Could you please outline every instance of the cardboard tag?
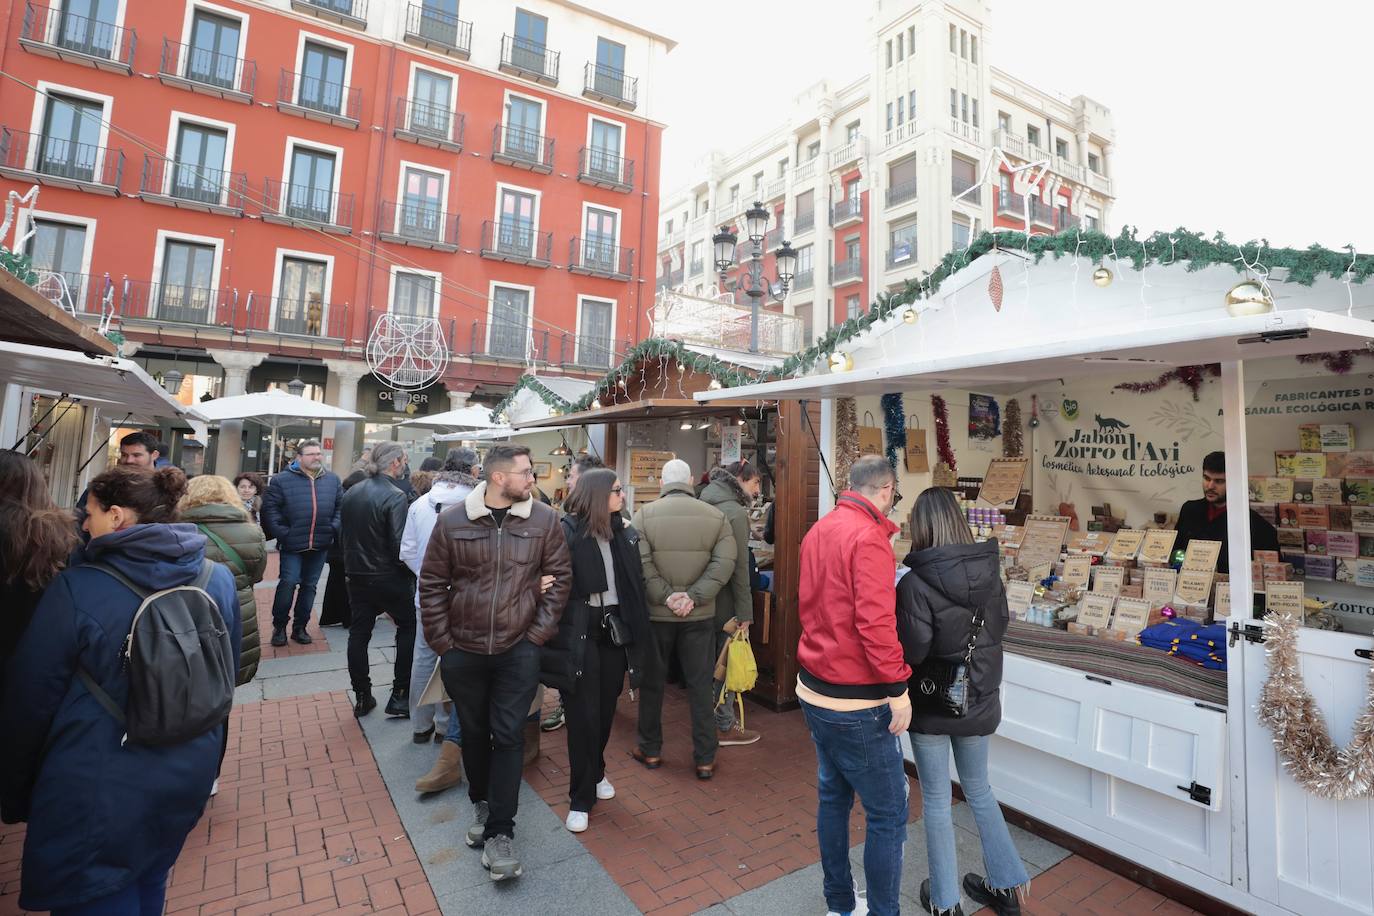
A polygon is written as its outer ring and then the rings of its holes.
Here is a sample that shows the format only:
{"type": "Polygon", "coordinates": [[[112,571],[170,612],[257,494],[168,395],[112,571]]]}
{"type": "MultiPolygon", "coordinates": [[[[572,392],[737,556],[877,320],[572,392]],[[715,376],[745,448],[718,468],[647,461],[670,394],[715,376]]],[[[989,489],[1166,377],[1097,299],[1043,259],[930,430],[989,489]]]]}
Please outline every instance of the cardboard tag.
{"type": "Polygon", "coordinates": [[[1222,548],[1222,542],[1195,539],[1190,541],[1185,554],[1183,568],[1190,570],[1215,570],[1222,548]]]}
{"type": "Polygon", "coordinates": [[[1106,595],[1093,592],[1084,594],[1079,606],[1077,622],[1083,625],[1104,628],[1108,628],[1116,599],[1113,595],[1106,595]]]}
{"type": "Polygon", "coordinates": [[[1230,582],[1220,582],[1215,585],[1214,604],[1214,616],[1218,618],[1230,617],[1231,601],[1230,582]]]}
{"type": "Polygon", "coordinates": [[[1144,574],[1144,599],[1148,601],[1153,608],[1161,608],[1171,602],[1176,591],[1177,574],[1173,569],[1164,568],[1162,569],[1145,569],[1144,574]]]}
{"type": "Polygon", "coordinates": [[[1034,596],[1034,586],[1031,582],[1011,581],[1006,584],[1006,592],[1009,614],[1013,620],[1024,620],[1031,606],[1034,596]]]}
{"type": "Polygon", "coordinates": [[[1122,567],[1100,566],[1094,570],[1092,591],[1102,594],[1115,596],[1119,594],[1125,578],[1126,570],[1122,567]]]}
{"type": "Polygon", "coordinates": [[[1169,529],[1147,531],[1139,555],[1141,562],[1165,564],[1169,562],[1171,552],[1177,537],[1177,532],[1169,529]]]}
{"type": "Polygon", "coordinates": [[[1303,606],[1304,602],[1304,584],[1300,582],[1268,582],[1265,586],[1266,599],[1265,604],[1267,611],[1273,613],[1288,613],[1300,619],[1304,616],[1303,606]]]}
{"type": "Polygon", "coordinates": [[[1147,627],[1151,609],[1149,602],[1142,599],[1118,598],[1114,614],[1111,621],[1110,628],[1133,636],[1147,627]]]}
{"type": "Polygon", "coordinates": [[[1087,556],[1072,556],[1065,559],[1062,581],[1072,587],[1087,588],[1090,582],[1091,564],[1091,558],[1087,556]]]}
{"type": "Polygon", "coordinates": [[[1213,569],[1190,569],[1186,568],[1180,571],[1175,593],[1175,598],[1179,603],[1204,607],[1211,593],[1211,587],[1214,574],[1213,569]]]}
{"type": "Polygon", "coordinates": [[[1106,557],[1117,560],[1133,559],[1140,550],[1145,538],[1146,532],[1138,529],[1122,529],[1115,533],[1107,552],[1106,557]]]}

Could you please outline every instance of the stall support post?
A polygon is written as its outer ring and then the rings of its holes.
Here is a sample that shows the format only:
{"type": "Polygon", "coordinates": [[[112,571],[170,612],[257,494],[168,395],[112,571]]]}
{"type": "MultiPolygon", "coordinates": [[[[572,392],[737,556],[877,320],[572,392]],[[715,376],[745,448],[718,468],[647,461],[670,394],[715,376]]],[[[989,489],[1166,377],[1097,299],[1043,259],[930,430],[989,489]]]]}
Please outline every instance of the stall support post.
{"type": "MultiPolygon", "coordinates": [[[[1230,572],[1231,620],[1243,624],[1252,617],[1252,605],[1250,517],[1243,361],[1221,363],[1222,419],[1227,479],[1227,515],[1228,559],[1230,572]]],[[[1247,801],[1245,751],[1248,712],[1245,701],[1246,641],[1241,641],[1228,652],[1228,759],[1230,798],[1228,802],[1231,824],[1232,885],[1240,890],[1248,891],[1247,801]]]]}
{"type": "MultiPolygon", "coordinates": [[[[824,398],[820,400],[821,416],[819,432],[820,440],[819,444],[824,468],[835,469],[835,428],[836,414],[834,398],[824,398]]],[[[824,516],[834,508],[836,495],[833,491],[831,481],[827,479],[823,470],[820,484],[819,505],[819,515],[824,516]]]]}

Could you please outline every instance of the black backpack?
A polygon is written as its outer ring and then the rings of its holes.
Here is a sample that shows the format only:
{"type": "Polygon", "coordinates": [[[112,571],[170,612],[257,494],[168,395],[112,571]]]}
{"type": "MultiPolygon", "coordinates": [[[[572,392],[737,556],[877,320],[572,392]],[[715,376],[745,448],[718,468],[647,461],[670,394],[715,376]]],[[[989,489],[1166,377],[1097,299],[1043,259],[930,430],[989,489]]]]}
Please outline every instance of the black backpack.
{"type": "Polygon", "coordinates": [[[107,574],[132,591],[141,600],[120,655],[129,679],[129,696],[123,710],[83,667],[76,672],[92,696],[126,729],[123,742],[154,746],[179,744],[199,736],[224,723],[232,707],[236,677],[231,636],[215,601],[206,590],[216,564],[206,559],[198,576],[192,583],[148,593],[112,567],[96,563],[85,564],[107,574]]]}

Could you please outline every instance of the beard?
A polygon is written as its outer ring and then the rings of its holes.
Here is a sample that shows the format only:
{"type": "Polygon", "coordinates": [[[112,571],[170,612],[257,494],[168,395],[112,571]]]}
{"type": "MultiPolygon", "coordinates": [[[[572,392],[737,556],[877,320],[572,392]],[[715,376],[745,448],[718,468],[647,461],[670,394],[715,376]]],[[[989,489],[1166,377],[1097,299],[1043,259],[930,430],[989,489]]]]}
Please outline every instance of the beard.
{"type": "Polygon", "coordinates": [[[529,495],[523,483],[515,483],[508,479],[501,489],[503,497],[513,502],[523,502],[529,495]]]}

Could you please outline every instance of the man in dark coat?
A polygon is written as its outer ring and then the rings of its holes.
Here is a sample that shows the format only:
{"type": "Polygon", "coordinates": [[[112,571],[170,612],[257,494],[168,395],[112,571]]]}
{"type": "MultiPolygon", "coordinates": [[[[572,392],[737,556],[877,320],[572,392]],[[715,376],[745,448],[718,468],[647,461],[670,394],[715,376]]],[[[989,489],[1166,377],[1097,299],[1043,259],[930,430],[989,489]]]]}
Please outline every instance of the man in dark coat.
{"type": "MultiPolygon", "coordinates": [[[[1174,549],[1186,549],[1192,539],[1219,541],[1223,544],[1216,571],[1225,573],[1229,571],[1227,514],[1227,484],[1224,452],[1216,451],[1207,455],[1203,462],[1203,498],[1187,501],[1181,506],[1175,528],[1178,533],[1174,549]]],[[[1279,544],[1275,527],[1250,509],[1251,550],[1279,550],[1279,544]]]]}
{"type": "Polygon", "coordinates": [[[292,639],[301,644],[308,644],[313,640],[306,631],[318,584],[330,546],[339,533],[342,486],[336,475],[324,469],[322,447],[318,441],[308,440],[299,446],[296,460],[284,471],[273,477],[264,498],[261,515],[264,532],[268,538],[275,538],[280,556],[280,573],[273,604],[273,646],[285,646],[288,617],[293,617],[292,639]],[[293,594],[295,599],[294,616],[292,612],[293,594]]]}

